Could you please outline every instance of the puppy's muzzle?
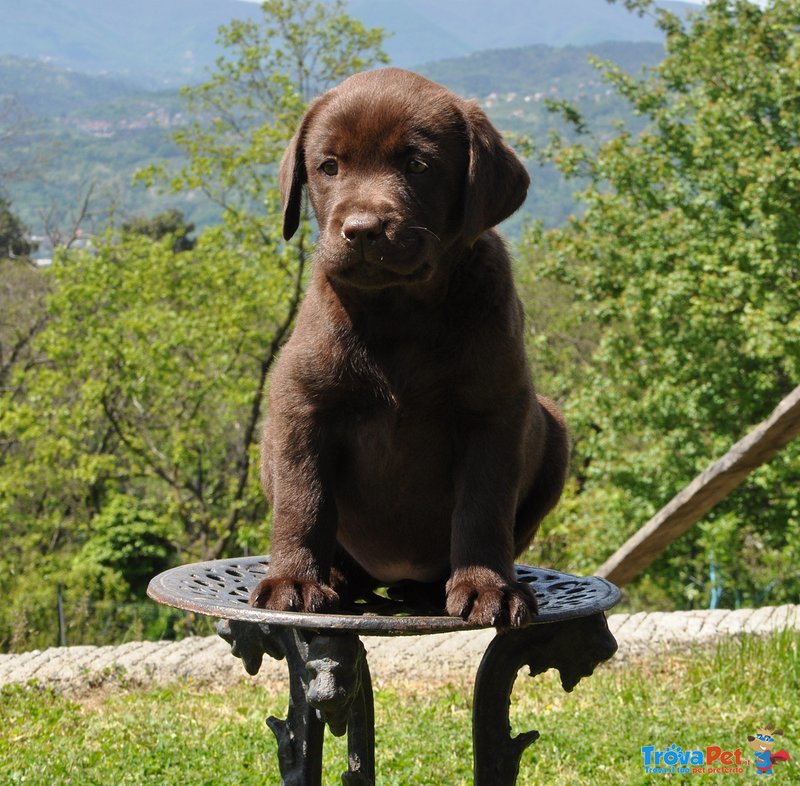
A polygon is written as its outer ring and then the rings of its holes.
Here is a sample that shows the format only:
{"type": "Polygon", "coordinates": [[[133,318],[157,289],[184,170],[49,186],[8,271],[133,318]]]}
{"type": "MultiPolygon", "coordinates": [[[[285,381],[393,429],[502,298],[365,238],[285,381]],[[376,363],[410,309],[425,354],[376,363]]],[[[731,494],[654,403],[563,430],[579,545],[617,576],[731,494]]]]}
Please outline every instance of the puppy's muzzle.
{"type": "Polygon", "coordinates": [[[340,232],[345,252],[339,255],[337,267],[331,271],[336,277],[353,285],[370,288],[417,282],[427,279],[431,271],[424,254],[425,242],[417,231],[392,232],[390,221],[375,212],[360,210],[348,214],[342,222],[340,232]]]}

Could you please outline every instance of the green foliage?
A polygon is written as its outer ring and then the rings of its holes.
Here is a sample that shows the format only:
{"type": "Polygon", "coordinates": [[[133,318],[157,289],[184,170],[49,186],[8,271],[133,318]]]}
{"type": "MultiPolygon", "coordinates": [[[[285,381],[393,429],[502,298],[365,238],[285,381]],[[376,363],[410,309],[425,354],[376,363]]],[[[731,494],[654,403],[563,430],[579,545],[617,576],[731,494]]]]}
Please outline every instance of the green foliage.
{"type": "MultiPolygon", "coordinates": [[[[31,261],[28,255],[34,250],[25,235],[25,228],[11,209],[11,204],[0,195],[0,395],[18,395],[19,389],[12,378],[16,370],[35,362],[36,358],[31,349],[31,343],[46,321],[44,299],[47,288],[46,282],[41,272],[31,261]]],[[[0,462],[3,454],[3,446],[0,442],[0,462]]]]}
{"type": "Polygon", "coordinates": [[[191,250],[194,246],[195,242],[190,236],[195,229],[194,225],[187,222],[181,211],[174,209],[159,214],[150,218],[136,218],[124,223],[122,227],[123,233],[134,234],[140,234],[155,240],[160,240],[168,235],[174,236],[173,250],[177,252],[191,250]]]}
{"type": "Polygon", "coordinates": [[[0,195],[0,259],[29,256],[33,247],[26,237],[26,228],[15,214],[11,211],[11,203],[0,195]]]}
{"type": "MultiPolygon", "coordinates": [[[[137,531],[145,511],[174,523],[169,534],[174,549],[184,557],[214,557],[240,541],[239,523],[246,522],[259,543],[265,543],[264,504],[254,474],[256,428],[267,371],[291,308],[282,291],[286,276],[273,268],[276,251],[267,247],[259,255],[228,247],[220,232],[208,232],[192,251],[176,252],[174,235],[155,242],[141,235],[107,236],[91,251],[63,252],[48,271],[52,289],[47,305],[48,321],[34,345],[45,361],[27,369],[19,381],[27,395],[7,398],[0,412],[0,439],[5,447],[0,485],[0,519],[4,533],[4,583],[30,585],[34,572],[51,587],[76,566],[93,562],[123,578],[122,592],[141,588],[142,578],[134,561],[111,566],[99,559],[100,544],[131,548],[144,533],[137,531]],[[126,504],[133,519],[113,519],[126,504]],[[111,520],[120,531],[108,530],[111,520]]],[[[0,616],[0,639],[10,639],[15,609],[7,608],[0,616]]],[[[92,584],[98,598],[107,594],[99,579],[92,584]]]]}
{"type": "Polygon", "coordinates": [[[142,597],[149,581],[153,576],[169,567],[173,553],[169,525],[147,510],[132,508],[130,499],[120,496],[111,499],[92,521],[90,534],[80,551],[77,559],[100,573],[117,574],[137,596],[142,597]]]}
{"type": "MultiPolygon", "coordinates": [[[[800,77],[800,8],[796,1],[774,0],[763,10],[743,0],[715,0],[685,29],[672,14],[658,12],[667,37],[667,58],[642,80],[606,65],[605,77],[648,123],[641,135],[624,130],[595,150],[592,140],[572,145],[554,144],[548,152],[565,173],[589,179],[582,196],[587,212],[564,228],[532,237],[535,270],[570,287],[577,301],[570,320],[593,320],[601,330],[591,357],[581,370],[582,380],[575,385],[575,368],[569,370],[569,418],[577,437],[575,490],[564,511],[580,538],[568,558],[576,568],[591,569],[701,471],[768,414],[800,380],[800,269],[797,252],[800,236],[800,108],[796,86],[800,77]]],[[[795,600],[800,589],[797,488],[800,483],[800,445],[794,443],[669,550],[634,589],[654,603],[704,604],[714,590],[728,603],[795,600]]]]}

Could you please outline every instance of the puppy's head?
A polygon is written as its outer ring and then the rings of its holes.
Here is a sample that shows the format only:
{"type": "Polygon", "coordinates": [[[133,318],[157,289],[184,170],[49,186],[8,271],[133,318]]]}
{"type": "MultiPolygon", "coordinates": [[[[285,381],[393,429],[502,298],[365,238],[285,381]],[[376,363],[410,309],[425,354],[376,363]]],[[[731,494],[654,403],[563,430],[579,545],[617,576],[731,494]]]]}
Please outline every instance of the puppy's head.
{"type": "Polygon", "coordinates": [[[357,74],[323,95],[311,104],[281,162],[279,178],[284,207],[284,237],[289,240],[299,225],[302,189],[305,184],[321,230],[316,259],[328,276],[355,287],[376,288],[420,283],[434,278],[453,247],[469,247],[479,235],[513,213],[525,198],[529,181],[526,170],[476,103],[462,100],[444,88],[412,72],[391,68],[357,74]]]}

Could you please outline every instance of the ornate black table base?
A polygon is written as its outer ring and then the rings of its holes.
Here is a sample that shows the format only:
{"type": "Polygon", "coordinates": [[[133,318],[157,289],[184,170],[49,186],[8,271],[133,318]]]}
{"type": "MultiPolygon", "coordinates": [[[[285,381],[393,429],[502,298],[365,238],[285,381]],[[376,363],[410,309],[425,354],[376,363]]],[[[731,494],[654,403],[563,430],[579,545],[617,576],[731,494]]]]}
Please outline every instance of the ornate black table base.
{"type": "Polygon", "coordinates": [[[373,693],[365,649],[359,637],[352,633],[327,633],[226,619],[216,626],[221,636],[231,644],[233,654],[241,658],[249,674],[258,673],[264,653],[287,661],[290,685],[289,709],[286,720],[271,717],[266,720],[278,741],[278,758],[282,782],[287,786],[320,786],[324,727],[326,723],[335,737],[348,733],[348,770],[341,777],[346,786],[374,786],[375,778],[373,693]]]}
{"type": "MultiPolygon", "coordinates": [[[[287,660],[290,685],[289,709],[286,720],[271,717],[266,721],[277,738],[279,767],[283,786],[321,786],[322,754],[325,724],[335,736],[348,735],[348,770],[341,776],[344,786],[371,786],[375,785],[374,715],[371,679],[361,635],[394,635],[444,632],[469,629],[465,622],[442,615],[424,616],[400,599],[373,595],[341,615],[320,615],[271,612],[251,608],[246,602],[249,591],[266,573],[269,559],[263,557],[188,565],[162,574],[152,581],[147,592],[159,602],[222,618],[218,630],[251,675],[259,671],[264,655],[287,660]]],[[[555,667],[567,692],[616,651],[616,643],[607,626],[604,611],[618,601],[619,591],[605,580],[517,566],[518,580],[531,582],[541,609],[535,625],[496,634],[485,652],[476,676],[473,707],[474,786],[514,786],[523,751],[540,736],[537,730],[512,737],[509,718],[510,698],[519,668],[528,664],[532,677],[555,667]]]]}
{"type": "Polygon", "coordinates": [[[484,653],[476,677],[473,706],[474,786],[513,786],[516,782],[521,756],[525,749],[539,737],[539,731],[530,731],[512,738],[509,719],[510,698],[519,669],[527,664],[532,678],[554,667],[558,670],[563,688],[569,693],[581,679],[592,674],[597,665],[612,657],[618,646],[609,630],[603,611],[590,616],[546,624],[539,624],[497,635],[484,653]]]}

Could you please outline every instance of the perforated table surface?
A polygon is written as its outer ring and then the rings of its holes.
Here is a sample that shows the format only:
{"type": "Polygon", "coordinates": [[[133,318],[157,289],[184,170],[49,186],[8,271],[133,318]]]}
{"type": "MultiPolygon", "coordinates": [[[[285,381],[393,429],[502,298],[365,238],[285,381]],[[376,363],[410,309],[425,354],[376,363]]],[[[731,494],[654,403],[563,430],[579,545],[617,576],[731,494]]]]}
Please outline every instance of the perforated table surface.
{"type": "MultiPolygon", "coordinates": [[[[268,555],[189,564],[166,571],[153,579],[148,589],[150,597],[163,604],[214,617],[301,628],[348,630],[364,635],[409,635],[475,629],[459,618],[425,612],[389,592],[386,596],[373,593],[337,613],[315,614],[296,612],[280,612],[254,608],[247,603],[250,592],[267,573],[270,561],[268,555]]],[[[532,624],[544,624],[587,616],[607,610],[618,602],[621,593],[614,585],[599,577],[581,577],[555,571],[523,565],[516,565],[517,580],[531,585],[536,595],[539,611],[532,624]]]]}

